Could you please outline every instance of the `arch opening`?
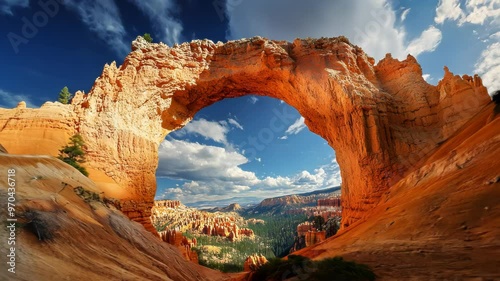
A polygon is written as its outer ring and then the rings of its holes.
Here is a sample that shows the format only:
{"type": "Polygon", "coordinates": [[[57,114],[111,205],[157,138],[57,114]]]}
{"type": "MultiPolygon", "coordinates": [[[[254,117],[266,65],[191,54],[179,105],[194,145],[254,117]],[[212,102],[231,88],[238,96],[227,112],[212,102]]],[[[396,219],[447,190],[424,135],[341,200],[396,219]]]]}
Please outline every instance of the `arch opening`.
{"type": "MultiPolygon", "coordinates": [[[[161,189],[166,186],[175,187],[203,182],[207,185],[216,185],[207,183],[215,179],[220,182],[224,182],[228,192],[240,193],[252,186],[257,188],[267,180],[268,185],[261,187],[259,191],[270,191],[257,196],[257,200],[289,194],[303,193],[341,185],[340,170],[335,158],[335,153],[325,140],[308,130],[303,117],[293,108],[281,100],[260,96],[249,95],[244,97],[227,99],[208,106],[198,112],[194,118],[184,127],[170,133],[160,145],[159,154],[159,164],[156,172],[158,184],[156,198],[189,200],[194,205],[194,201],[186,196],[181,196],[182,189],[175,189],[165,195],[161,189]],[[305,177],[321,176],[321,184],[313,185],[300,185],[301,182],[307,183],[301,174],[305,177]],[[232,190],[230,185],[241,186],[240,190],[232,190]],[[271,190],[270,183],[276,185],[274,189],[280,193],[271,190]],[[226,174],[218,174],[219,169],[226,174]],[[283,181],[281,185],[277,185],[279,180],[283,181]],[[291,189],[285,190],[286,184],[291,189]],[[325,167],[329,173],[325,173],[325,167]]],[[[217,195],[226,195],[219,192],[213,191],[217,195]]],[[[204,202],[211,198],[203,196],[204,202]]]]}
{"type": "Polygon", "coordinates": [[[204,108],[195,114],[194,118],[181,129],[171,132],[160,145],[158,168],[156,172],[157,190],[151,218],[153,225],[164,241],[178,246],[185,257],[217,269],[243,271],[245,262],[248,257],[261,254],[268,259],[287,255],[304,247],[318,243],[335,234],[339,228],[341,216],[340,195],[340,169],[335,159],[335,153],[325,140],[308,130],[303,117],[293,108],[280,100],[263,96],[248,95],[240,98],[227,98],[204,108]],[[214,255],[212,251],[221,251],[214,255]]]}

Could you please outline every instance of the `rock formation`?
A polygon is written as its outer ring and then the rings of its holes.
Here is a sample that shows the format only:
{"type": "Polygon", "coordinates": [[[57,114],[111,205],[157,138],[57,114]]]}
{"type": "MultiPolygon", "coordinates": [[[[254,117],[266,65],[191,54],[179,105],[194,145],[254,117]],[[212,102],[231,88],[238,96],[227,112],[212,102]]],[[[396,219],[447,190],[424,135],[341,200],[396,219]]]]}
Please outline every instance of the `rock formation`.
{"type": "Polygon", "coordinates": [[[341,198],[339,197],[335,198],[330,198],[322,199],[318,199],[317,203],[318,207],[341,207],[341,198]]]}
{"type": "MultiPolygon", "coordinates": [[[[198,40],[172,47],[162,44],[150,44],[139,38],[133,42],[132,50],[120,67],[113,63],[104,67],[103,72],[87,95],[77,91],[70,105],[47,103],[38,109],[28,109],[21,106],[15,109],[0,109],[0,139],[7,150],[15,154],[57,154],[57,150],[76,132],[82,135],[87,144],[87,166],[91,177],[107,195],[121,200],[120,209],[131,218],[143,224],[149,230],[154,231],[149,219],[156,187],[155,172],[158,161],[158,146],[167,134],[185,125],[201,109],[223,99],[251,94],[263,95],[280,99],[297,109],[304,118],[309,129],[322,137],[335,149],[342,176],[343,227],[347,226],[367,216],[393,184],[401,180],[405,174],[415,169],[414,165],[438,145],[449,138],[491,100],[479,77],[455,76],[445,68],[444,78],[435,86],[427,84],[422,77],[422,71],[414,57],[410,56],[400,62],[389,55],[377,64],[358,47],[351,44],[344,38],[298,39],[293,42],[275,41],[255,37],[226,43],[198,40]]],[[[291,122],[286,112],[277,112],[280,121],[291,122]]]]}
{"type": "Polygon", "coordinates": [[[154,207],[158,207],[173,208],[177,208],[181,206],[181,202],[177,200],[156,200],[154,203],[154,207]]]}
{"type": "MultiPolygon", "coordinates": [[[[211,236],[227,237],[229,241],[235,241],[245,237],[254,238],[254,232],[250,229],[243,227],[246,223],[244,219],[236,213],[227,213],[221,212],[213,213],[186,207],[178,201],[163,200],[159,201],[155,201],[152,211],[152,221],[155,226],[165,227],[168,229],[176,229],[181,233],[187,231],[197,234],[203,234],[211,236]],[[177,206],[174,208],[169,206],[177,206]]],[[[178,242],[168,242],[175,245],[179,244],[182,238],[178,238],[178,242]]],[[[171,235],[166,232],[165,235],[171,235]]]]}
{"type": "Polygon", "coordinates": [[[176,230],[167,230],[165,231],[158,232],[160,239],[165,242],[175,246],[179,249],[183,256],[186,260],[198,263],[198,256],[196,252],[192,248],[196,246],[197,242],[196,238],[190,239],[184,236],[180,231],[176,230]]]}
{"type": "Polygon", "coordinates": [[[258,255],[252,255],[248,257],[247,258],[244,263],[244,271],[247,272],[254,271],[260,267],[262,265],[268,262],[266,258],[262,255],[260,254],[258,255]]]}

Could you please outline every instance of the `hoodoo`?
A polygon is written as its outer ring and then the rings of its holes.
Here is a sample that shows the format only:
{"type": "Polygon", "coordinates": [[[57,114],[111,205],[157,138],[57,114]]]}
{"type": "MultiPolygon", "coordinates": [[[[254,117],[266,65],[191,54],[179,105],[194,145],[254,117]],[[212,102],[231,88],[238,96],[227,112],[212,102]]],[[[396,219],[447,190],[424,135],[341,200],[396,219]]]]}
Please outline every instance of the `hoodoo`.
{"type": "MultiPolygon", "coordinates": [[[[390,186],[396,183],[433,149],[448,139],[491,100],[479,77],[455,76],[446,67],[444,77],[435,87],[423,81],[421,67],[411,55],[401,62],[388,55],[378,63],[344,38],[298,39],[293,42],[275,41],[257,37],[224,43],[205,40],[197,40],[172,47],[162,44],[152,44],[139,37],[132,43],[132,51],[119,68],[114,62],[106,66],[88,94],[78,92],[69,105],[48,102],[36,110],[22,106],[12,109],[0,109],[0,138],[5,149],[12,154],[46,154],[55,155],[73,133],[81,134],[87,145],[87,166],[92,180],[109,196],[120,200],[120,209],[132,219],[154,232],[149,217],[156,189],[155,171],[158,163],[158,146],[168,133],[180,128],[190,121],[199,110],[225,98],[254,94],[281,99],[299,111],[310,130],[321,136],[335,149],[342,176],[343,228],[366,217],[390,186]]],[[[286,112],[276,112],[278,118],[290,118],[286,112]]]]}

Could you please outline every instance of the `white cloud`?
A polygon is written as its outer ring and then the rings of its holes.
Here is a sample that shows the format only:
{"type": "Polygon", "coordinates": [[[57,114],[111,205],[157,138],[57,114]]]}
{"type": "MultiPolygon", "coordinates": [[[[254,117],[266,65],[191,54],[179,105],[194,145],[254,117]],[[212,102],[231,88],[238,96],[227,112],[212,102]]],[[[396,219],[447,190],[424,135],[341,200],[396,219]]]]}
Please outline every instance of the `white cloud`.
{"type": "Polygon", "coordinates": [[[129,0],[133,3],[150,19],[156,32],[160,35],[162,41],[171,46],[175,43],[179,43],[181,40],[181,33],[183,28],[180,22],[173,17],[177,12],[178,8],[176,5],[175,1],[169,0],[150,0],[146,1],[140,0],[129,0]]]}
{"type": "Polygon", "coordinates": [[[491,18],[495,21],[498,26],[500,24],[499,20],[500,16],[500,1],[496,0],[467,0],[466,5],[466,15],[463,16],[460,21],[460,24],[467,23],[482,25],[491,18]]]}
{"type": "Polygon", "coordinates": [[[281,137],[278,139],[284,140],[288,139],[288,136],[285,135],[281,137]]]}
{"type": "Polygon", "coordinates": [[[256,161],[261,162],[262,160],[262,158],[255,158],[256,161]]]}
{"type": "Polygon", "coordinates": [[[29,0],[0,0],[0,15],[1,13],[9,15],[13,15],[13,13],[12,9],[15,8],[19,7],[21,8],[25,8],[29,7],[29,0]]]}
{"type": "Polygon", "coordinates": [[[184,132],[179,132],[180,135],[184,134],[189,133],[202,136],[206,139],[210,139],[218,143],[227,144],[227,133],[229,132],[229,128],[227,127],[227,123],[224,125],[225,121],[221,122],[211,121],[201,118],[200,119],[194,120],[190,122],[184,127],[181,130],[184,132]]]}
{"type": "Polygon", "coordinates": [[[256,104],[259,99],[258,98],[254,96],[250,96],[249,98],[249,102],[253,104],[256,104]]]}
{"type": "Polygon", "coordinates": [[[405,20],[411,9],[412,8],[409,8],[405,9],[402,13],[400,17],[401,21],[401,22],[405,21],[405,20]]]}
{"type": "Polygon", "coordinates": [[[436,9],[436,15],[434,19],[435,23],[441,24],[448,19],[453,20],[457,20],[463,17],[464,15],[462,9],[460,8],[460,4],[459,0],[440,0],[436,9]]]}
{"type": "Polygon", "coordinates": [[[159,152],[159,166],[157,172],[157,176],[183,180],[206,181],[210,181],[214,180],[242,185],[255,184],[257,179],[254,173],[242,170],[239,166],[248,162],[248,159],[243,155],[234,151],[229,151],[220,147],[205,145],[178,140],[166,140],[160,145],[159,152]]]}
{"type": "Polygon", "coordinates": [[[395,57],[402,58],[406,57],[404,44],[405,32],[404,28],[396,25],[397,17],[388,0],[365,0],[361,6],[355,1],[341,1],[319,0],[312,2],[297,0],[277,0],[273,1],[259,0],[253,1],[239,1],[236,6],[233,1],[226,1],[226,12],[229,22],[228,39],[235,39],[256,36],[262,36],[277,40],[286,40],[291,41],[298,37],[302,38],[311,37],[315,38],[324,37],[333,37],[343,35],[347,37],[355,44],[360,45],[369,55],[381,60],[389,51],[395,57]]]}
{"type": "Polygon", "coordinates": [[[431,52],[435,50],[440,43],[442,38],[442,34],[440,30],[434,26],[430,26],[429,28],[425,30],[421,33],[420,37],[416,38],[410,42],[407,48],[407,52],[415,57],[424,52],[431,52]]]}
{"type": "Polygon", "coordinates": [[[7,108],[13,108],[17,106],[17,104],[21,101],[25,101],[28,108],[29,107],[35,107],[32,102],[29,96],[18,94],[16,94],[10,93],[1,89],[0,90],[0,107],[7,108]]]}
{"type": "Polygon", "coordinates": [[[475,72],[479,74],[483,80],[483,84],[488,88],[489,93],[493,93],[495,91],[500,89],[500,79],[499,81],[500,73],[500,42],[495,42],[487,47],[481,54],[480,57],[475,65],[475,72]]]}
{"type": "Polygon", "coordinates": [[[99,38],[106,43],[120,56],[125,56],[130,50],[130,44],[125,38],[126,32],[122,22],[118,8],[113,0],[90,0],[86,1],[80,0],[66,0],[64,2],[69,9],[78,13],[81,19],[88,27],[92,32],[96,33],[99,38]]]}
{"type": "Polygon", "coordinates": [[[293,124],[289,126],[285,132],[285,135],[288,135],[297,134],[305,128],[306,128],[305,121],[304,117],[301,116],[300,118],[296,120],[293,124]]]}
{"type": "Polygon", "coordinates": [[[500,24],[499,20],[500,16],[500,1],[496,0],[467,0],[464,9],[462,9],[459,0],[440,0],[436,9],[436,13],[435,22],[440,24],[449,19],[450,20],[457,21],[457,25],[461,25],[467,23],[479,25],[483,25],[487,21],[491,19],[493,24],[498,26],[500,24]]]}
{"type": "Polygon", "coordinates": [[[423,74],[422,76],[425,81],[429,82],[430,80],[430,74],[423,74]]]}
{"type": "Polygon", "coordinates": [[[244,129],[241,124],[238,123],[235,119],[231,118],[229,118],[228,121],[228,123],[241,130],[245,130],[244,129]]]}
{"type": "Polygon", "coordinates": [[[162,197],[181,200],[184,204],[199,200],[200,196],[207,200],[219,200],[232,197],[236,194],[242,197],[258,197],[262,198],[278,196],[286,194],[306,192],[341,185],[339,166],[335,160],[312,171],[303,171],[291,176],[285,176],[267,177],[260,179],[253,172],[244,170],[241,166],[249,161],[245,156],[237,152],[218,147],[176,140],[165,140],[159,147],[159,166],[157,172],[157,177],[165,177],[184,181],[183,185],[164,189],[162,197]]]}

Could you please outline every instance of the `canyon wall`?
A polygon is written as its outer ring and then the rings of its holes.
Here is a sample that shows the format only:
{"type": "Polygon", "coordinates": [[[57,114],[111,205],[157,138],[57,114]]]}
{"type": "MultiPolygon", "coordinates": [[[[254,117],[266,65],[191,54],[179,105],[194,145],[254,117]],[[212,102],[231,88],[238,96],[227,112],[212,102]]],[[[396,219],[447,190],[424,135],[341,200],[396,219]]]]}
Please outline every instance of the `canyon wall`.
{"type": "MultiPolygon", "coordinates": [[[[185,125],[201,109],[225,98],[255,94],[281,99],[299,111],[311,131],[321,136],[335,149],[343,180],[342,191],[343,227],[347,226],[365,217],[385,193],[407,173],[415,169],[419,160],[451,136],[486,104],[491,100],[479,77],[455,76],[446,68],[444,78],[435,86],[427,84],[422,77],[422,70],[412,55],[400,62],[389,55],[377,64],[358,47],[353,45],[345,38],[298,39],[293,42],[275,41],[255,37],[225,43],[199,40],[170,47],[164,44],[151,44],[138,37],[132,44],[132,51],[119,68],[115,63],[105,66],[103,72],[87,95],[78,91],[70,105],[47,103],[39,109],[26,109],[22,105],[15,109],[0,109],[0,141],[11,154],[55,154],[71,135],[78,131],[87,143],[87,166],[91,177],[107,195],[121,200],[120,208],[131,218],[143,224],[147,229],[154,231],[149,219],[156,187],[155,171],[158,163],[158,146],[167,134],[185,125]]],[[[279,112],[276,117],[285,122],[292,122],[286,112],[279,112]]],[[[262,130],[273,130],[276,123],[262,130]]]]}

